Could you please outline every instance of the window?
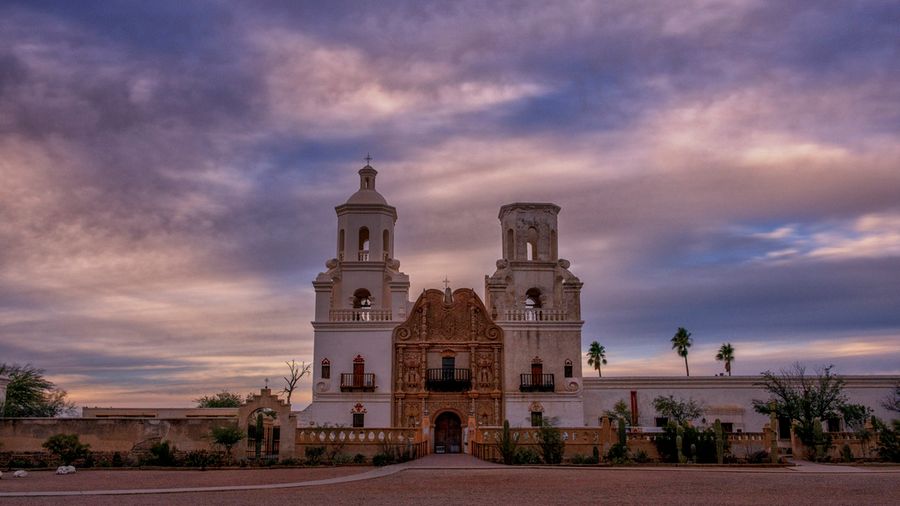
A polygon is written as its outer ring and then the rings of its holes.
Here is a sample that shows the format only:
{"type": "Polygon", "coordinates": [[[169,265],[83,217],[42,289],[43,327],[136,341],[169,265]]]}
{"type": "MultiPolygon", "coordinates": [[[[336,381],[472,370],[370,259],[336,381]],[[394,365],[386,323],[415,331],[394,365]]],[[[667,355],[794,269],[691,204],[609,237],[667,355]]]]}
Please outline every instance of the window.
{"type": "Polygon", "coordinates": [[[554,261],[558,259],[558,244],[557,233],[555,230],[551,230],[551,256],[550,260],[554,261]]]}
{"type": "Polygon", "coordinates": [[[344,260],[345,242],[345,230],[341,229],[339,232],[339,237],[338,256],[339,260],[344,260]]]}
{"type": "Polygon", "coordinates": [[[572,378],[573,376],[573,365],[572,361],[567,359],[565,362],[564,367],[564,377],[567,378],[572,378]]]}
{"type": "Polygon", "coordinates": [[[662,428],[666,427],[668,424],[668,417],[656,417],[655,420],[655,427],[662,428]]]}
{"type": "Polygon", "coordinates": [[[382,247],[384,259],[386,260],[390,258],[390,235],[388,230],[384,230],[382,236],[382,247]]]}
{"type": "Polygon", "coordinates": [[[531,414],[531,426],[534,427],[540,427],[542,424],[542,412],[538,411],[532,411],[531,414]]]}
{"type": "Polygon", "coordinates": [[[537,260],[538,258],[537,243],[538,245],[538,233],[535,227],[530,227],[528,231],[527,242],[527,260],[537,260]]]}
{"type": "Polygon", "coordinates": [[[358,246],[359,250],[358,255],[358,261],[368,261],[369,249],[369,231],[367,227],[362,227],[359,229],[358,246]]]}
{"type": "Polygon", "coordinates": [[[734,431],[733,427],[733,423],[729,422],[723,422],[722,424],[721,422],[722,429],[724,433],[731,433],[734,431]]]}
{"type": "MultiPolygon", "coordinates": [[[[353,305],[353,309],[360,309],[364,311],[370,310],[372,306],[371,295],[369,291],[365,289],[359,289],[354,292],[353,305]]],[[[368,320],[369,314],[355,313],[355,319],[360,320],[368,320]]]]}
{"type": "Polygon", "coordinates": [[[507,245],[506,258],[509,260],[515,260],[515,252],[514,231],[510,227],[507,231],[506,247],[507,245]]]}
{"type": "Polygon", "coordinates": [[[827,432],[841,432],[841,422],[839,418],[831,418],[827,420],[827,432]]]}
{"type": "Polygon", "coordinates": [[[358,428],[364,427],[364,419],[365,413],[352,413],[352,427],[358,428]]]}
{"type": "Polygon", "coordinates": [[[541,296],[541,291],[537,288],[531,288],[526,291],[525,298],[525,303],[526,309],[536,309],[542,307],[541,296]]]}
{"type": "Polygon", "coordinates": [[[330,379],[330,362],[327,358],[322,360],[321,365],[321,370],[320,375],[322,379],[330,379]]]}

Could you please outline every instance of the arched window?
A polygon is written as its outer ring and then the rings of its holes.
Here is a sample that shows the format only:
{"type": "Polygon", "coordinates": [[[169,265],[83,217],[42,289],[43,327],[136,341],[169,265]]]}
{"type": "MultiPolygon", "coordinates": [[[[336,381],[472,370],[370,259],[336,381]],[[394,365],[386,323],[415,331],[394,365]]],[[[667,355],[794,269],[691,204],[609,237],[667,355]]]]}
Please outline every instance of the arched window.
{"type": "Polygon", "coordinates": [[[526,309],[538,309],[542,307],[541,298],[541,291],[537,288],[531,288],[526,291],[525,298],[525,305],[526,309]]]}
{"type": "Polygon", "coordinates": [[[515,260],[515,251],[514,232],[512,228],[507,230],[506,247],[507,245],[506,258],[509,260],[515,260]]]}
{"type": "Polygon", "coordinates": [[[355,290],[353,298],[353,308],[361,311],[354,311],[354,319],[368,321],[370,316],[368,312],[372,307],[371,295],[369,291],[363,288],[355,290]]]}
{"type": "Polygon", "coordinates": [[[339,235],[338,256],[339,260],[344,260],[345,244],[345,230],[340,228],[339,235]]]}
{"type": "Polygon", "coordinates": [[[390,259],[390,234],[388,230],[384,230],[382,236],[382,242],[383,256],[385,260],[390,259]]]}
{"type": "Polygon", "coordinates": [[[572,360],[568,359],[566,359],[564,365],[564,377],[567,378],[572,378],[573,376],[573,364],[572,360]]]}
{"type": "Polygon", "coordinates": [[[538,256],[537,246],[538,240],[538,234],[536,228],[530,227],[528,231],[526,250],[527,250],[527,260],[537,260],[538,256]]]}
{"type": "Polygon", "coordinates": [[[320,376],[323,379],[330,379],[330,363],[329,359],[325,358],[321,361],[320,376]]]}
{"type": "Polygon", "coordinates": [[[359,230],[358,245],[359,249],[358,256],[358,261],[368,261],[369,249],[370,244],[369,243],[369,231],[367,227],[361,227],[359,230]]]}

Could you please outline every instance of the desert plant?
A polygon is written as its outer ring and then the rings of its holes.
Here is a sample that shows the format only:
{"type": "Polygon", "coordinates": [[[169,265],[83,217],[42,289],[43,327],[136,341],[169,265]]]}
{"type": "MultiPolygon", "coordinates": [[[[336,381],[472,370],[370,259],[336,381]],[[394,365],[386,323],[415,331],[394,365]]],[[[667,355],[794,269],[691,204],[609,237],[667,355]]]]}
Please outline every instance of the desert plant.
{"type": "Polygon", "coordinates": [[[145,463],[146,465],[173,467],[177,464],[176,456],[177,448],[168,441],[164,440],[152,445],[149,450],[150,456],[145,463]]]}
{"type": "Polygon", "coordinates": [[[362,454],[358,453],[353,457],[352,462],[355,464],[364,464],[366,461],[366,457],[362,454]]]}
{"type": "Polygon", "coordinates": [[[325,446],[307,446],[304,451],[304,455],[306,460],[306,463],[310,465],[319,465],[326,450],[325,446]]]}
{"type": "Polygon", "coordinates": [[[514,459],[514,464],[519,465],[532,465],[541,463],[541,458],[537,451],[528,447],[519,447],[516,451],[514,459]]]}
{"type": "Polygon", "coordinates": [[[679,425],[683,425],[702,416],[704,409],[702,404],[690,398],[686,400],[682,399],[677,399],[672,395],[667,396],[658,396],[653,399],[652,403],[657,413],[665,417],[679,425]]]}
{"type": "Polygon", "coordinates": [[[724,450],[725,442],[722,425],[721,421],[717,418],[714,425],[715,436],[716,446],[716,458],[717,464],[722,465],[724,462],[724,450]]]}
{"type": "Polygon", "coordinates": [[[57,434],[46,439],[41,446],[46,449],[53,455],[60,459],[64,465],[70,465],[78,459],[85,458],[89,455],[89,451],[90,445],[82,444],[77,434],[57,434]]]}
{"type": "Polygon", "coordinates": [[[537,433],[538,444],[541,449],[543,459],[546,464],[557,464],[561,463],[563,457],[565,444],[560,430],[545,419],[537,433]]]}
{"type": "Polygon", "coordinates": [[[229,460],[231,459],[232,448],[245,438],[245,434],[238,426],[219,426],[213,428],[210,432],[210,439],[217,445],[223,447],[229,460]]]}
{"type": "Polygon", "coordinates": [[[682,327],[678,327],[677,331],[670,341],[672,345],[672,349],[676,350],[676,353],[684,359],[686,370],[686,375],[689,376],[689,368],[687,358],[689,349],[692,345],[691,333],[682,327]]]}
{"type": "Polygon", "coordinates": [[[214,466],[221,463],[221,455],[210,451],[201,449],[202,450],[194,450],[189,452],[185,455],[184,464],[190,467],[197,467],[203,470],[210,466],[214,466]]]}
{"type": "Polygon", "coordinates": [[[508,420],[504,420],[503,428],[497,438],[496,445],[497,449],[500,454],[504,464],[509,465],[513,465],[517,446],[517,437],[512,433],[508,420]]]}

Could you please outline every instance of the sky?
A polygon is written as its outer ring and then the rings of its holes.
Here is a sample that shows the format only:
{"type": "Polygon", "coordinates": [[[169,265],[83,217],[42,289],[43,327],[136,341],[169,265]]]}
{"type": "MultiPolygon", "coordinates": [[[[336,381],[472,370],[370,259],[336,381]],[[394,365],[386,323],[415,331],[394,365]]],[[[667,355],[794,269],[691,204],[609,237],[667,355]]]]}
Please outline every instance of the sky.
{"type": "MultiPolygon", "coordinates": [[[[689,358],[692,375],[715,375],[723,370],[713,355],[724,341],[735,347],[734,374],[755,374],[801,361],[811,366],[831,364],[842,374],[900,374],[900,64],[900,4],[893,1],[613,1],[371,2],[11,1],[0,2],[0,362],[34,364],[82,406],[190,406],[197,397],[223,390],[251,392],[269,382],[279,390],[288,360],[312,360],[313,279],[335,253],[335,208],[359,187],[357,172],[371,152],[380,191],[398,210],[395,252],[415,294],[448,276],[454,288],[473,287],[479,295],[500,254],[499,206],[517,200],[560,204],[560,251],[583,282],[584,349],[595,339],[608,350],[604,376],[684,375],[684,364],[668,342],[679,326],[693,332],[689,358]]],[[[293,396],[297,410],[310,401],[308,379],[293,396]]]]}

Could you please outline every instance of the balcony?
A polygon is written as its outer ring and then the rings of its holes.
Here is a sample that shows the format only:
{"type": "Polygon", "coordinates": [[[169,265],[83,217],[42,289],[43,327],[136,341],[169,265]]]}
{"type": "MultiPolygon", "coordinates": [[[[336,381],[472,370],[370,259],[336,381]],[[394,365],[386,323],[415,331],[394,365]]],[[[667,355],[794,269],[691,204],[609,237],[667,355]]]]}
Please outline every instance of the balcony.
{"type": "Polygon", "coordinates": [[[552,374],[537,374],[528,373],[524,374],[520,374],[520,392],[553,392],[555,388],[554,375],[552,374]]]}
{"type": "Polygon", "coordinates": [[[341,373],[341,392],[372,392],[376,389],[375,381],[375,377],[374,373],[341,373]]]}
{"type": "Polygon", "coordinates": [[[392,320],[391,310],[384,310],[362,309],[359,308],[355,309],[351,309],[331,310],[329,316],[331,322],[355,322],[366,321],[379,322],[392,320]]]}
{"type": "Polygon", "coordinates": [[[362,251],[358,251],[358,261],[369,261],[369,251],[367,250],[360,250],[362,251]]]}
{"type": "Polygon", "coordinates": [[[568,320],[566,311],[563,309],[552,309],[533,308],[529,309],[515,309],[503,311],[499,316],[499,321],[520,321],[549,322],[564,321],[568,320]]]}
{"type": "Polygon", "coordinates": [[[430,391],[443,392],[459,392],[466,391],[471,389],[471,369],[449,368],[431,368],[426,370],[426,389],[430,391]]]}

